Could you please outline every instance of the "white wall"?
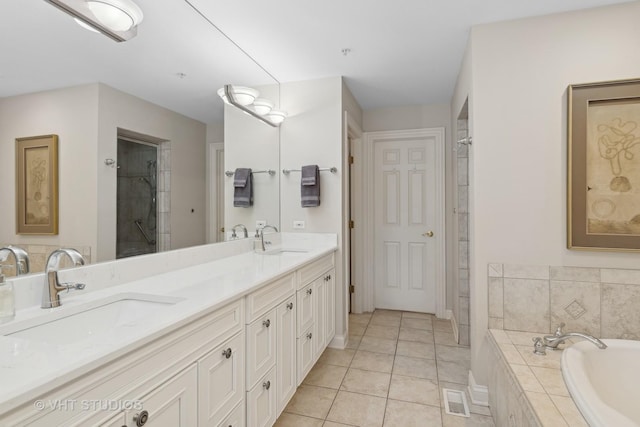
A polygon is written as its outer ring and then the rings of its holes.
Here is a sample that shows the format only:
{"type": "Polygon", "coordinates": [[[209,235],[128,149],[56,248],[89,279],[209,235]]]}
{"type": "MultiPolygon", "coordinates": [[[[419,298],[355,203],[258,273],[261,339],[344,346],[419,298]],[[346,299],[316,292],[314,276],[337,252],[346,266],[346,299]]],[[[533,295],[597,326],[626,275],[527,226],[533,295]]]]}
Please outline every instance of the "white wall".
{"type": "Polygon", "coordinates": [[[98,187],[98,261],[115,258],[116,200],[116,169],[104,166],[104,158],[117,158],[117,129],[121,128],[170,142],[171,146],[170,218],[171,248],[176,249],[206,243],[205,220],[206,153],[206,125],[200,122],[104,85],[99,84],[99,142],[97,158],[90,160],[97,163],[98,187]]]}
{"type": "Polygon", "coordinates": [[[636,17],[640,15],[640,3],[632,2],[622,5],[474,27],[471,37],[471,85],[467,69],[463,68],[454,100],[453,115],[457,115],[456,106],[462,105],[465,89],[473,91],[473,100],[469,105],[471,134],[473,138],[471,169],[471,225],[472,347],[472,369],[477,381],[486,384],[486,371],[481,351],[487,325],[487,264],[491,262],[536,265],[617,267],[638,268],[638,254],[566,250],[566,89],[569,84],[633,78],[637,78],[640,67],[640,56],[636,55],[640,31],[636,17]]]}
{"type": "Polygon", "coordinates": [[[280,207],[282,231],[295,231],[292,226],[294,220],[304,220],[306,228],[298,231],[337,233],[339,249],[336,254],[336,275],[337,279],[336,306],[336,335],[342,335],[346,330],[345,317],[338,315],[346,310],[343,262],[343,194],[342,190],[343,168],[343,157],[342,100],[343,92],[341,77],[332,77],[318,80],[286,83],[281,83],[281,103],[290,115],[281,127],[281,145],[280,160],[281,168],[298,169],[303,165],[316,164],[322,167],[337,167],[339,173],[321,172],[321,206],[311,208],[302,208],[300,200],[300,173],[295,173],[281,178],[280,207]]]}
{"type": "Polygon", "coordinates": [[[0,187],[1,212],[0,217],[0,243],[90,246],[93,255],[97,248],[97,179],[96,175],[98,110],[98,85],[84,85],[76,87],[5,98],[0,99],[0,187]],[[54,236],[40,236],[16,235],[15,214],[16,210],[15,179],[15,138],[53,134],[59,135],[59,234],[54,236]]]}

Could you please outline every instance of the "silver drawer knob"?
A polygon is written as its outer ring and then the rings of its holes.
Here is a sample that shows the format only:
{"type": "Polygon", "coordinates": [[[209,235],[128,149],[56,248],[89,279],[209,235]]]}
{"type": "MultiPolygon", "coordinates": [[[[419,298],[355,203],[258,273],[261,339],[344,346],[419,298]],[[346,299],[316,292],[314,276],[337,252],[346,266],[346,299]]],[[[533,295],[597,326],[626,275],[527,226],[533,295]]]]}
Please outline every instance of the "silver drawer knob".
{"type": "Polygon", "coordinates": [[[269,390],[271,385],[270,381],[267,381],[263,383],[263,388],[266,388],[264,389],[269,390]]]}
{"type": "Polygon", "coordinates": [[[144,410],[133,417],[133,421],[135,422],[137,427],[141,427],[145,425],[149,418],[149,414],[148,411],[144,410]]]}
{"type": "Polygon", "coordinates": [[[314,289],[310,288],[305,292],[309,295],[311,295],[313,290],[314,289]]]}
{"type": "Polygon", "coordinates": [[[227,348],[227,349],[222,351],[222,355],[226,358],[228,359],[230,358],[232,354],[232,350],[231,348],[227,348]]]}
{"type": "Polygon", "coordinates": [[[269,328],[271,323],[269,319],[268,319],[262,322],[263,327],[264,325],[267,328],[269,328]]]}
{"type": "Polygon", "coordinates": [[[291,302],[286,305],[287,309],[292,310],[293,308],[293,302],[291,302]]]}
{"type": "Polygon", "coordinates": [[[311,339],[312,337],[312,333],[309,333],[306,335],[308,339],[311,339]]]}

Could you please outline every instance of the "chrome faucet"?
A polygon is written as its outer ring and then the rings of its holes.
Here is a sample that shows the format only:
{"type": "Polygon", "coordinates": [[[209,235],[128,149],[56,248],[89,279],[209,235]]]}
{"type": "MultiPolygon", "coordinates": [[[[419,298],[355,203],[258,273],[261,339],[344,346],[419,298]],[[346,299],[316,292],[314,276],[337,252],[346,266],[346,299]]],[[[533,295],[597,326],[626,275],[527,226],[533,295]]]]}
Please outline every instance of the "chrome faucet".
{"type": "Polygon", "coordinates": [[[534,353],[539,354],[546,354],[544,350],[547,349],[557,350],[559,345],[563,343],[568,339],[572,337],[577,337],[585,339],[595,345],[600,349],[606,349],[607,345],[599,339],[588,334],[576,332],[571,332],[565,333],[562,329],[565,325],[565,323],[561,323],[557,328],[554,334],[545,336],[541,340],[539,337],[535,338],[534,337],[535,349],[534,353]]]}
{"type": "Polygon", "coordinates": [[[13,254],[16,266],[16,276],[24,274],[28,274],[30,270],[30,263],[28,255],[26,251],[18,247],[9,245],[0,249],[0,260],[4,261],[7,259],[9,254],[13,254]],[[3,258],[3,253],[7,253],[5,254],[3,258]]]}
{"type": "Polygon", "coordinates": [[[81,283],[60,283],[58,277],[58,271],[60,262],[63,255],[65,255],[70,259],[74,266],[81,266],[85,264],[84,258],[77,250],[70,248],[60,248],[51,253],[47,259],[45,270],[45,282],[43,290],[42,304],[41,308],[48,308],[59,307],[61,304],[59,293],[64,290],[80,290],[84,289],[86,285],[81,283]]]}
{"type": "Polygon", "coordinates": [[[278,230],[276,226],[268,225],[266,225],[260,229],[259,233],[261,245],[262,252],[266,251],[266,245],[272,244],[269,241],[265,242],[264,237],[264,233],[265,229],[269,228],[275,231],[277,234],[278,230]]]}
{"type": "Polygon", "coordinates": [[[237,239],[238,237],[236,233],[236,228],[240,228],[243,232],[244,236],[244,238],[248,238],[248,231],[246,227],[242,224],[236,224],[238,225],[234,225],[232,229],[232,233],[231,238],[233,239],[237,239]]]}

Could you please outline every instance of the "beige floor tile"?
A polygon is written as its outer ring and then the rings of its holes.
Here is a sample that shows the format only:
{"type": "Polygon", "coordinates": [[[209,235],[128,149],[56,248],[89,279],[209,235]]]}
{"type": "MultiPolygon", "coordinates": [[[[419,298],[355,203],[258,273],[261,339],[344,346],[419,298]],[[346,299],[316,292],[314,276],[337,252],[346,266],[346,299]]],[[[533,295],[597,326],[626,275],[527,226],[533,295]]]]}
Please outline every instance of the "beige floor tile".
{"type": "Polygon", "coordinates": [[[400,311],[394,310],[380,309],[376,309],[373,313],[373,317],[380,316],[384,316],[400,318],[402,317],[402,312],[400,311]]]}
{"type": "Polygon", "coordinates": [[[357,336],[361,336],[364,335],[365,331],[367,328],[367,326],[362,324],[350,324],[349,327],[349,332],[348,330],[349,335],[357,336]]]}
{"type": "Polygon", "coordinates": [[[387,405],[384,422],[384,427],[442,427],[440,409],[435,407],[413,403],[392,400],[389,399],[387,405]]]}
{"type": "Polygon", "coordinates": [[[388,393],[391,374],[368,371],[358,369],[350,368],[344,378],[339,390],[382,397],[386,398],[388,393]]]}
{"type": "Polygon", "coordinates": [[[423,404],[429,405],[440,406],[440,394],[437,380],[424,379],[402,376],[393,374],[391,380],[388,397],[392,399],[423,404]]]}
{"type": "Polygon", "coordinates": [[[438,379],[442,382],[449,382],[459,384],[468,384],[468,372],[470,368],[470,364],[465,364],[458,362],[437,361],[438,379]]]}
{"type": "Polygon", "coordinates": [[[356,349],[359,347],[362,337],[360,336],[356,336],[349,334],[348,339],[348,341],[345,347],[347,349],[356,349]]]}
{"type": "Polygon", "coordinates": [[[397,341],[387,339],[364,336],[360,343],[359,349],[362,350],[381,353],[388,354],[395,354],[397,341]]]}
{"type": "Polygon", "coordinates": [[[450,320],[434,318],[432,322],[434,331],[438,331],[447,332],[453,333],[453,329],[450,320]]]}
{"type": "Polygon", "coordinates": [[[397,375],[409,376],[427,379],[437,380],[437,376],[436,361],[430,359],[402,356],[396,355],[393,367],[393,373],[397,375]]]}
{"type": "Polygon", "coordinates": [[[444,332],[436,330],[434,330],[434,340],[436,344],[446,345],[453,346],[459,346],[455,339],[453,332],[444,332]]]}
{"type": "Polygon", "coordinates": [[[322,363],[316,363],[304,380],[304,384],[330,388],[338,390],[342,382],[347,371],[348,367],[320,364],[322,363]]]}
{"type": "Polygon", "coordinates": [[[401,323],[401,328],[409,328],[427,330],[432,331],[433,329],[431,319],[407,318],[403,316],[401,323]]]}
{"type": "Polygon", "coordinates": [[[431,314],[427,313],[407,312],[402,312],[402,318],[404,319],[408,318],[423,319],[433,319],[435,316],[431,314]]]}
{"type": "Polygon", "coordinates": [[[394,356],[389,354],[378,353],[360,350],[358,350],[355,355],[350,366],[352,368],[387,373],[391,373],[393,368],[394,360],[394,356]]]}
{"type": "Polygon", "coordinates": [[[366,329],[364,335],[379,338],[392,339],[397,340],[399,333],[399,327],[388,326],[370,325],[366,329]]]}
{"type": "Polygon", "coordinates": [[[446,413],[443,407],[442,411],[443,427],[495,427],[494,421],[491,416],[487,416],[475,414],[471,414],[470,418],[446,414],[446,413]]]}
{"type": "Polygon", "coordinates": [[[399,339],[405,341],[410,341],[426,343],[434,343],[434,336],[432,332],[428,330],[411,328],[402,327],[400,330],[399,339]]]}
{"type": "Polygon", "coordinates": [[[343,350],[331,348],[327,348],[323,353],[319,359],[317,363],[348,367],[351,363],[356,351],[351,349],[345,349],[343,350]]]}
{"type": "Polygon", "coordinates": [[[298,389],[285,409],[285,412],[294,414],[323,419],[327,416],[337,393],[337,390],[307,385],[301,385],[298,389]]]}
{"type": "Polygon", "coordinates": [[[440,381],[439,386],[441,394],[441,405],[444,409],[444,403],[443,399],[442,390],[444,388],[455,390],[464,391],[469,407],[471,413],[491,417],[490,407],[486,406],[474,405],[472,402],[468,392],[468,386],[465,384],[459,384],[451,383],[440,381]]]}
{"type": "Polygon", "coordinates": [[[367,427],[378,427],[382,426],[385,413],[386,399],[379,397],[343,391],[339,391],[328,415],[327,420],[354,426],[367,427]]]}
{"type": "Polygon", "coordinates": [[[324,422],[322,419],[318,419],[299,415],[286,413],[282,413],[274,425],[274,427],[322,427],[324,422]]]}
{"type": "Polygon", "coordinates": [[[380,315],[376,315],[374,314],[370,321],[369,326],[373,325],[393,327],[399,327],[401,322],[401,317],[391,316],[382,314],[380,315]]]}
{"type": "Polygon", "coordinates": [[[440,360],[456,362],[463,362],[470,363],[470,348],[467,347],[451,346],[436,344],[436,359],[440,360]]]}
{"type": "Polygon", "coordinates": [[[435,359],[435,348],[434,344],[430,343],[425,343],[406,341],[399,340],[397,346],[397,350],[396,355],[425,358],[430,359],[435,359]]]}
{"type": "Polygon", "coordinates": [[[371,319],[372,313],[366,313],[356,314],[352,313],[350,314],[349,315],[349,324],[356,324],[367,325],[371,319]]]}
{"type": "Polygon", "coordinates": [[[325,421],[323,425],[321,426],[326,427],[358,427],[356,426],[351,426],[346,424],[338,423],[330,421],[325,421]]]}

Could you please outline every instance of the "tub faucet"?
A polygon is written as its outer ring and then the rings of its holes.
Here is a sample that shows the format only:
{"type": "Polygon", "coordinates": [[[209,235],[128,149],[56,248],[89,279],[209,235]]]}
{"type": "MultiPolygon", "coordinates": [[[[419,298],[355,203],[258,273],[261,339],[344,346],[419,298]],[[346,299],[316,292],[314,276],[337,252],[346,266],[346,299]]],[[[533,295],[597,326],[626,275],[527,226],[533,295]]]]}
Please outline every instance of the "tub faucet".
{"type": "Polygon", "coordinates": [[[557,328],[555,333],[552,335],[544,336],[543,341],[546,348],[556,350],[560,344],[564,343],[568,338],[572,337],[576,337],[583,338],[587,340],[595,345],[601,349],[606,349],[607,345],[599,339],[590,335],[583,333],[576,332],[572,332],[564,333],[561,329],[566,325],[562,322],[557,328]]]}
{"type": "Polygon", "coordinates": [[[21,248],[14,246],[9,245],[0,249],[0,260],[4,261],[7,259],[9,254],[12,254],[14,258],[16,266],[16,276],[24,274],[28,274],[30,270],[30,264],[28,255],[26,251],[21,248]]]}
{"type": "Polygon", "coordinates": [[[233,239],[237,239],[238,237],[236,233],[236,228],[240,228],[243,232],[244,236],[244,238],[248,238],[248,231],[245,225],[241,224],[238,224],[234,226],[233,225],[231,238],[233,239]]]}
{"type": "Polygon", "coordinates": [[[86,285],[81,283],[60,283],[58,277],[59,264],[63,255],[65,255],[70,259],[74,266],[80,266],[85,264],[84,258],[77,250],[70,248],[60,248],[51,253],[47,259],[45,270],[45,281],[43,289],[42,308],[48,308],[59,307],[61,304],[59,293],[64,290],[80,290],[84,289],[86,285]]]}
{"type": "Polygon", "coordinates": [[[275,226],[270,225],[266,225],[260,229],[259,236],[260,234],[261,249],[263,252],[266,251],[266,245],[270,245],[272,243],[268,241],[266,242],[265,243],[264,237],[264,233],[265,229],[269,228],[273,230],[273,231],[277,233],[278,231],[277,227],[275,226]]]}

